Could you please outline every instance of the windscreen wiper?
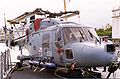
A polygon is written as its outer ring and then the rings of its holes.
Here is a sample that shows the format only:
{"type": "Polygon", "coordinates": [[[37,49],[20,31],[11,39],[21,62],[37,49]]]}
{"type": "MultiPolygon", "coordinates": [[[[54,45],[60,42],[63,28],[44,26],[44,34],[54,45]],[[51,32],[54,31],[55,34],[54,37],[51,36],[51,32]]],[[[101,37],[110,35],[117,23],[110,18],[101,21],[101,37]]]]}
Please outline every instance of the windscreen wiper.
{"type": "Polygon", "coordinates": [[[83,39],[84,39],[83,32],[82,34],[79,28],[79,31],[83,39]]]}
{"type": "Polygon", "coordinates": [[[98,38],[95,36],[88,30],[89,33],[91,37],[96,39],[98,41],[96,42],[100,42],[98,38]]]}

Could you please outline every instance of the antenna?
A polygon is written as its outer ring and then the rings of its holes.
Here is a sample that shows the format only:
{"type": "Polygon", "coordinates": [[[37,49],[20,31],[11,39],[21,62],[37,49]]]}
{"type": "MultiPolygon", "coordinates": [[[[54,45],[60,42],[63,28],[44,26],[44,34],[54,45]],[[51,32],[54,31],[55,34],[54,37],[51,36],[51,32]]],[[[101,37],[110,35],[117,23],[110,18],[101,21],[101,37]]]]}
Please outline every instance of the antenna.
{"type": "Polygon", "coordinates": [[[4,26],[5,38],[5,43],[6,41],[6,34],[7,32],[6,27],[6,23],[5,12],[4,14],[4,20],[5,28],[4,26]]]}

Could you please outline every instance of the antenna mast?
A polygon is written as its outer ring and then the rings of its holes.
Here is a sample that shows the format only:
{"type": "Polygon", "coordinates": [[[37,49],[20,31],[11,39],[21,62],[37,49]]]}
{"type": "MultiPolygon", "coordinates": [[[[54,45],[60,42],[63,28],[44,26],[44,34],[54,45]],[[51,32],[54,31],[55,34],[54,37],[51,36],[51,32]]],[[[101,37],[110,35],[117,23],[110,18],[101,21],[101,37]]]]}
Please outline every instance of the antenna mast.
{"type": "MultiPolygon", "coordinates": [[[[66,12],[66,0],[64,0],[64,12],[66,12]]],[[[64,19],[67,21],[67,18],[64,19]]]]}
{"type": "Polygon", "coordinates": [[[6,27],[6,23],[5,12],[4,14],[4,21],[5,25],[4,29],[5,33],[5,43],[6,41],[6,32],[7,34],[6,27]]]}

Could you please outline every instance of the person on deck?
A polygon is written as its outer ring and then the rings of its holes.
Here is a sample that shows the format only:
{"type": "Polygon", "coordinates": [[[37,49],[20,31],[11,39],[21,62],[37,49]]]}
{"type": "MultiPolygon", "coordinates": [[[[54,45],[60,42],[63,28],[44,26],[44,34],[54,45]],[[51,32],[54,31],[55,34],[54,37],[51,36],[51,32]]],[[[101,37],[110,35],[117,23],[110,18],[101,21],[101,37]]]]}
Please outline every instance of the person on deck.
{"type": "Polygon", "coordinates": [[[113,44],[112,41],[108,40],[109,37],[108,36],[104,36],[103,39],[102,44],[113,44]]]}
{"type": "MultiPolygon", "coordinates": [[[[109,44],[113,44],[112,41],[108,40],[109,37],[108,36],[104,36],[103,39],[102,43],[100,44],[106,44],[104,45],[109,44]]],[[[106,66],[104,66],[104,68],[103,72],[106,72],[106,66]]]]}

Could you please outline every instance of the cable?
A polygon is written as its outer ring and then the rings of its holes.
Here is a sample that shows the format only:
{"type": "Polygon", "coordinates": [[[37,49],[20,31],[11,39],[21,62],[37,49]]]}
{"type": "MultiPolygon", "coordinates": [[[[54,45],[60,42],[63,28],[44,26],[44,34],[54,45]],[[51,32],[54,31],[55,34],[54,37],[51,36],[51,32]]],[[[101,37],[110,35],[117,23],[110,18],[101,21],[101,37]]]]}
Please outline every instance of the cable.
{"type": "MultiPolygon", "coordinates": [[[[54,75],[58,77],[63,79],[64,78],[65,79],[65,77],[58,75],[57,72],[61,70],[65,70],[66,68],[57,68],[54,73],[54,75]]],[[[69,69],[67,69],[67,70],[68,70],[69,69]]]]}

